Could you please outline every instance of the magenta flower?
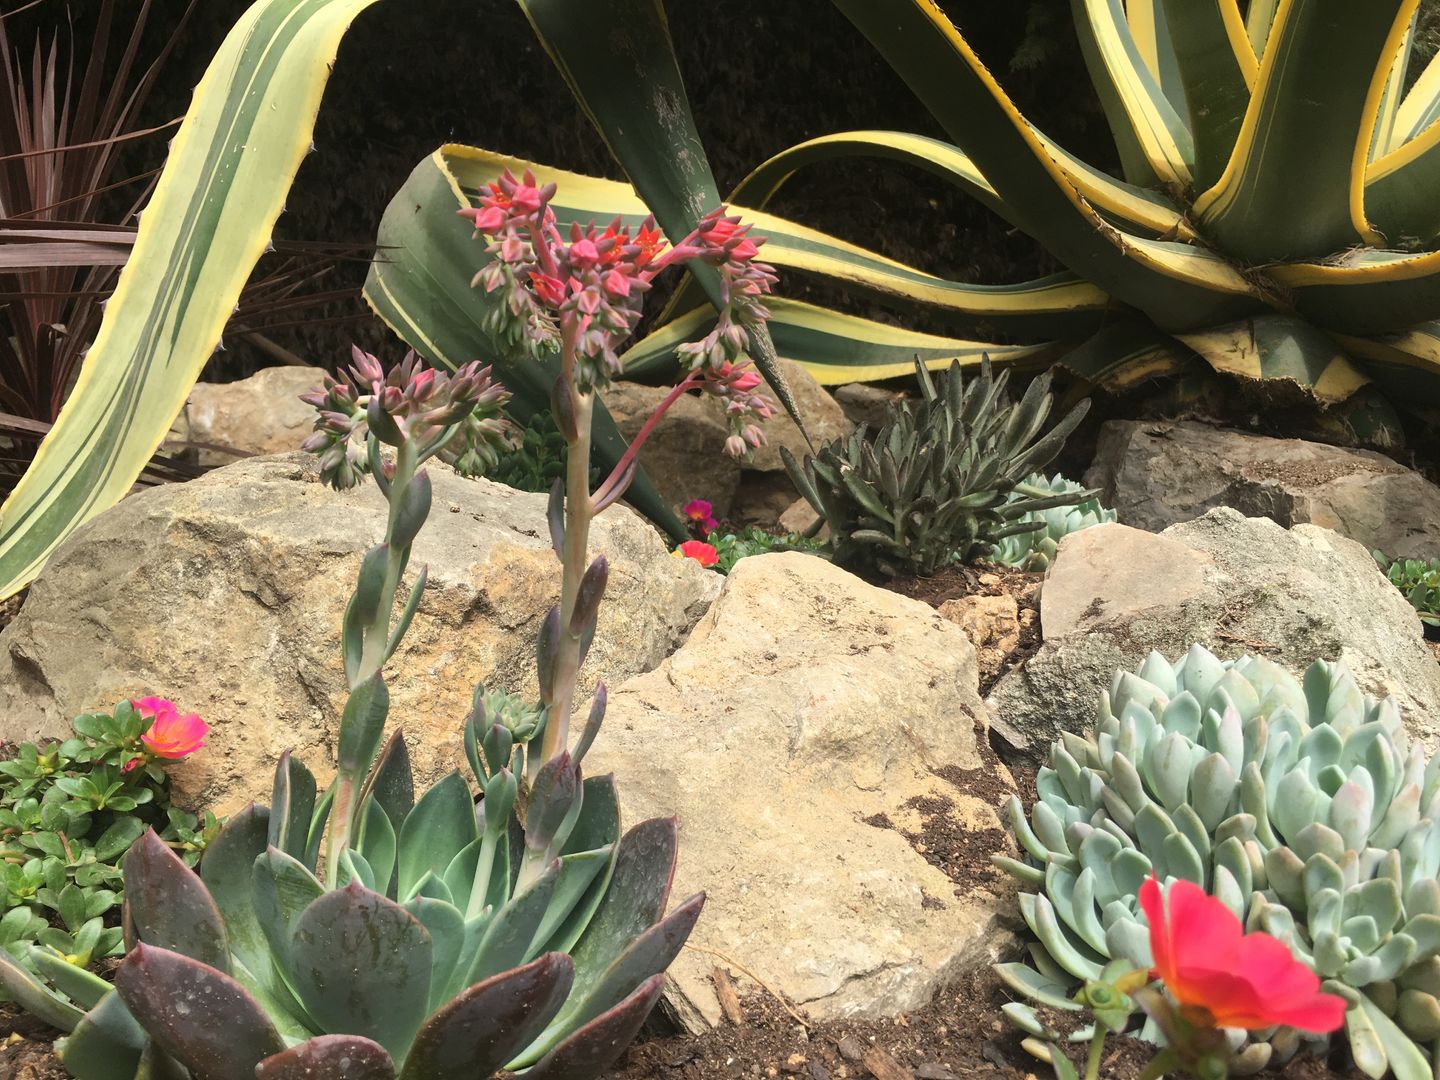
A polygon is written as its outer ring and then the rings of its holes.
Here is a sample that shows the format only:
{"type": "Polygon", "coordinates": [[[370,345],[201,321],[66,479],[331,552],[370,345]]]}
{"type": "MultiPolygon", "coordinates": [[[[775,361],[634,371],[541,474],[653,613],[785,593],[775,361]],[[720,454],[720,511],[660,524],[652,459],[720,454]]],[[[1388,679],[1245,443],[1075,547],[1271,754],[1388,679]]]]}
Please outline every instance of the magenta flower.
{"type": "Polygon", "coordinates": [[[713,516],[713,508],[711,503],[705,500],[697,499],[686,504],[682,511],[690,522],[706,534],[718,528],[718,522],[713,516]]]}
{"type": "MultiPolygon", "coordinates": [[[[167,699],[150,697],[133,700],[131,704],[142,717],[151,720],[150,726],[140,739],[153,756],[169,760],[181,760],[200,749],[209,730],[209,726],[197,713],[181,714],[175,704],[167,699]]],[[[126,772],[135,765],[135,760],[126,765],[126,772]]]]}

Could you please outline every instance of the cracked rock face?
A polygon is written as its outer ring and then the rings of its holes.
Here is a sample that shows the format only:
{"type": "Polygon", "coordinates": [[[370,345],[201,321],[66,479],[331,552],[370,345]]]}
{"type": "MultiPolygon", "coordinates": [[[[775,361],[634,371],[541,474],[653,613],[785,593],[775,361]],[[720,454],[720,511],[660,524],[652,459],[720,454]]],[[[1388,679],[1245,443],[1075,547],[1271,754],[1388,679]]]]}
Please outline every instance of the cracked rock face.
{"type": "Polygon", "coordinates": [[[1101,503],[1116,510],[1122,523],[1154,531],[1192,519],[1217,506],[1229,506],[1249,516],[1267,517],[1286,527],[1303,522],[1325,527],[1393,557],[1431,558],[1440,552],[1440,489],[1419,474],[1378,453],[1291,439],[1272,438],[1190,422],[1169,423],[1110,421],[1102,426],[1095,462],[1084,478],[1087,486],[1101,488],[1101,503]]]}
{"type": "Polygon", "coordinates": [[[586,764],[589,773],[615,772],[627,821],[675,813],[681,821],[681,848],[674,898],[705,889],[708,903],[688,947],[671,969],[670,1002],[688,1027],[716,1023],[720,1014],[709,974],[716,965],[749,971],[814,1017],[893,1014],[922,1007],[945,982],[994,960],[1012,939],[1000,920],[1014,911],[1012,888],[988,863],[988,853],[1007,849],[1009,838],[993,806],[1012,785],[1007,772],[976,746],[985,736],[974,651],[963,632],[923,604],[874,587],[816,557],[785,552],[742,559],[685,643],[655,670],[612,688],[606,725],[586,764]],[[954,850],[969,852],[959,884],[929,860],[952,865],[954,850]]]}
{"type": "MultiPolygon", "coordinates": [[[[345,687],[339,645],[340,621],[364,551],[383,536],[385,503],[373,483],[342,495],[320,484],[311,458],[298,454],[247,460],[186,484],[160,487],[132,496],[81,528],[55,555],[33,587],[20,616],[0,634],[0,740],[70,735],[69,718],[129,696],[162,695],[205,717],[213,727],[206,749],[173,769],[180,800],[230,814],[252,798],[268,803],[271,775],[280,752],[292,747],[326,784],[345,687]]],[[[535,696],[534,645],[540,619],[559,594],[560,572],[545,526],[545,497],[458,476],[439,463],[432,465],[433,511],[414,548],[410,574],[429,564],[429,585],[405,642],[386,669],[392,700],[390,725],[404,728],[421,784],[464,763],[460,728],[477,681],[535,696]]],[[[685,635],[722,585],[718,575],[671,555],[661,536],[630,510],[618,506],[597,520],[591,550],[608,554],[613,569],[596,639],[583,674],[587,694],[598,677],[612,685],[655,667],[685,635]]]]}
{"type": "Polygon", "coordinates": [[[1416,611],[1382,575],[1366,548],[1327,529],[1306,523],[1286,529],[1266,518],[1247,518],[1234,509],[1220,508],[1154,535],[1119,523],[1099,526],[1066,536],[1042,586],[1040,606],[1044,645],[1024,666],[1002,677],[989,698],[996,733],[1020,755],[1038,760],[1061,729],[1080,732],[1092,721],[1096,702],[1117,669],[1134,669],[1153,648],[1173,661],[1197,642],[1227,660],[1249,651],[1277,661],[1299,674],[1316,659],[1338,660],[1350,667],[1362,689],[1378,696],[1394,694],[1411,732],[1433,751],[1440,738],[1440,667],[1427,647],[1416,611]]]}

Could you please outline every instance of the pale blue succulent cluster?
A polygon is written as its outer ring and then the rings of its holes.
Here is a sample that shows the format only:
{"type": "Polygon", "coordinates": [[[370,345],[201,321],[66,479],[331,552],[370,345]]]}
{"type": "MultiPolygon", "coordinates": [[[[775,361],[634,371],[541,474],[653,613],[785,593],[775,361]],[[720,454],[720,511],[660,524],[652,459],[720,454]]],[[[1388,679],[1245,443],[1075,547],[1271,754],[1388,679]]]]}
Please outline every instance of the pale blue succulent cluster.
{"type": "MultiPolygon", "coordinates": [[[[1224,662],[1197,645],[1175,664],[1153,652],[1135,672],[1119,672],[1100,700],[1089,734],[1064,733],[1037,777],[1038,798],[1027,820],[1018,799],[1010,799],[1010,821],[1028,860],[996,859],[1021,882],[1020,909],[1037,940],[1030,946],[1031,964],[1001,964],[1001,977],[1025,999],[1051,1007],[1076,1009],[1069,997],[1080,980],[1097,978],[1111,957],[1150,966],[1148,931],[1136,897],[1147,876],[1194,881],[1222,900],[1248,927],[1280,938],[1350,1004],[1345,1025],[1356,1062],[1369,1076],[1430,1080],[1440,1056],[1440,759],[1430,759],[1407,737],[1395,701],[1362,694],[1347,668],[1317,660],[1300,680],[1272,661],[1250,655],[1224,662]]],[[[1303,1037],[1286,1029],[1235,1036],[1237,1074],[1294,1054],[1303,1037]]],[[[1018,1000],[1005,1008],[1009,1018],[1038,1039],[1045,1033],[1032,1007],[1018,1000]]]]}
{"type": "MultiPolygon", "coordinates": [[[[1116,522],[1116,512],[1102,506],[1097,497],[1093,496],[1075,505],[1056,506],[1041,510],[1031,510],[1015,520],[1019,522],[1040,524],[1041,529],[1004,536],[994,547],[992,558],[996,562],[1028,571],[1044,571],[1055,558],[1060,541],[1069,534],[1096,525],[1116,522]]],[[[1084,492],[1088,489],[1058,474],[1050,478],[1034,473],[1022,482],[1030,490],[1047,490],[1057,495],[1084,492]]],[[[1025,496],[1012,494],[1011,500],[1025,496]]]]}

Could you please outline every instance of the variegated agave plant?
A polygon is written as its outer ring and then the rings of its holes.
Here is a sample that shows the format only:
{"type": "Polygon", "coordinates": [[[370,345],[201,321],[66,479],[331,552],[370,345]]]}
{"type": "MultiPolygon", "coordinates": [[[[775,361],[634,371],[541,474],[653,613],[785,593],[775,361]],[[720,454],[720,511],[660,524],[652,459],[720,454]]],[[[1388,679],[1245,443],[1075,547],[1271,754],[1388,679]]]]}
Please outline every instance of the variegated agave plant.
{"type": "MultiPolygon", "coordinates": [[[[995,544],[992,556],[995,562],[1029,571],[1046,570],[1057,554],[1059,542],[1068,534],[1096,525],[1115,522],[1115,511],[1104,508],[1096,497],[1091,497],[1076,505],[1029,511],[1017,519],[1017,523],[1035,523],[1041,526],[1038,530],[1008,535],[995,544]]],[[[1037,492],[1047,490],[1056,494],[1087,492],[1084,487],[1058,474],[1050,478],[1034,473],[1022,482],[1026,488],[1037,492]]],[[[1022,497],[1012,493],[1012,502],[1022,497]]]]}
{"type": "MultiPolygon", "coordinates": [[[[1021,882],[1020,910],[1035,935],[1030,964],[1008,963],[998,969],[1005,982],[1028,1002],[1069,1010],[1075,982],[1097,977],[1111,957],[1150,966],[1148,933],[1135,896],[1149,874],[1195,881],[1220,898],[1248,925],[1282,939],[1324,979],[1325,988],[1351,1001],[1345,1024],[1356,1063],[1371,1077],[1429,1080],[1440,1058],[1440,759],[1430,759],[1405,734],[1395,702],[1362,695],[1345,667],[1317,660],[1300,681],[1271,661],[1251,656],[1224,662],[1197,645],[1174,665],[1155,652],[1134,672],[1120,672],[1100,700],[1093,729],[1085,736],[1066,733],[1052,747],[1028,822],[1018,799],[1010,800],[1010,819],[1028,860],[996,859],[1021,882]]],[[[1302,1039],[1295,1031],[1262,1031],[1238,1054],[1238,1068],[1249,1072],[1294,1053],[1302,1039]]],[[[1046,1032],[1031,1005],[1017,1000],[1004,1008],[1009,1018],[1039,1040],[1046,1032]]]]}

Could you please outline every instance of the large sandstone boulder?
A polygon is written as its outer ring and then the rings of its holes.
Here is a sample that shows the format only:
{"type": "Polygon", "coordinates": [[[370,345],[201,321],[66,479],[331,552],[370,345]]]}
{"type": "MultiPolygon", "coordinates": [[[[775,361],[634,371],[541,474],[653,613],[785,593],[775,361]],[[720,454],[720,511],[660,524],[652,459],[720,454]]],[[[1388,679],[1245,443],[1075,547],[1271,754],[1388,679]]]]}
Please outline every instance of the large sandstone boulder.
{"type": "MultiPolygon", "coordinates": [[[[320,483],[312,459],[299,455],[246,460],[196,481],[137,493],[75,532],[37,579],[18,618],[0,634],[0,739],[68,735],[70,717],[128,696],[161,695],[199,712],[214,726],[207,748],[173,771],[183,797],[226,814],[267,791],[277,755],[290,746],[326,781],[345,689],[339,647],[341,617],[363,552],[383,535],[386,504],[373,485],[338,494],[320,483]]],[[[428,781],[463,761],[460,732],[474,686],[480,680],[535,697],[534,647],[539,621],[558,595],[560,571],[545,530],[545,497],[463,478],[439,464],[432,466],[434,509],[414,548],[412,573],[429,564],[429,583],[413,625],[386,672],[392,695],[391,723],[405,727],[420,781],[428,781]]],[[[596,640],[584,671],[586,692],[600,676],[611,685],[656,666],[675,647],[721,587],[721,578],[690,560],[672,558],[659,534],[628,509],[616,507],[596,521],[592,550],[609,554],[613,570],[596,640]]]]}
{"type": "Polygon", "coordinates": [[[240,456],[279,454],[297,450],[313,429],[315,409],[299,400],[299,395],[320,386],[323,372],[317,368],[302,366],[281,366],[264,369],[249,378],[226,384],[196,383],[175,425],[170,438],[203,445],[194,452],[199,464],[216,467],[230,464],[240,456]]]}
{"type": "Polygon", "coordinates": [[[1092,720],[1097,696],[1118,668],[1134,668],[1153,648],[1173,660],[1198,642],[1225,659],[1254,651],[1300,672],[1315,659],[1339,660],[1351,668],[1363,690],[1379,695],[1395,694],[1412,732],[1433,749],[1440,737],[1440,666],[1425,644],[1417,613],[1382,575],[1364,546],[1308,523],[1286,529],[1265,518],[1250,518],[1225,507],[1154,535],[1119,523],[1094,527],[1066,536],[1045,579],[1040,600],[1043,646],[1024,666],[1002,677],[989,698],[995,732],[1021,756],[1041,758],[1060,729],[1080,731],[1092,720]]]}
{"type": "Polygon", "coordinates": [[[989,963],[1012,940],[1001,921],[1013,908],[1013,894],[987,858],[1010,842],[996,810],[1012,787],[1008,774],[987,750],[974,651],[963,633],[924,604],[875,588],[813,556],[789,552],[752,557],[737,563],[721,594],[681,647],[656,670],[612,689],[606,724],[585,766],[590,773],[615,772],[627,820],[677,813],[681,824],[681,851],[674,896],[707,890],[708,905],[687,949],[672,968],[672,1002],[688,1025],[714,1024],[721,1014],[708,975],[716,964],[752,973],[814,1016],[877,1015],[915,1010],[955,976],[989,963]]]}
{"type": "Polygon", "coordinates": [[[1217,506],[1229,506],[1249,516],[1270,518],[1285,527],[1306,522],[1331,529],[1393,557],[1440,557],[1440,487],[1379,453],[1290,439],[1270,438],[1193,422],[1171,423],[1112,421],[1103,425],[1095,462],[1084,478],[1087,486],[1101,488],[1101,503],[1116,510],[1120,522],[1153,531],[1192,519],[1217,506]]]}

